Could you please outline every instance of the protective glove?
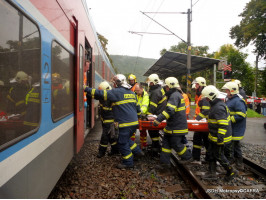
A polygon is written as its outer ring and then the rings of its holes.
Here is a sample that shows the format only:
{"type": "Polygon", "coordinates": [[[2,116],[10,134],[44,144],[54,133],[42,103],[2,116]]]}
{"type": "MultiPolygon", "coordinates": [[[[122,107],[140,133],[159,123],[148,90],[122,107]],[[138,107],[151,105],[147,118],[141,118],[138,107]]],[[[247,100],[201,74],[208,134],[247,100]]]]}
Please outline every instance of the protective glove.
{"type": "Polygon", "coordinates": [[[84,84],[83,86],[83,90],[85,90],[88,86],[84,84]]]}
{"type": "Polygon", "coordinates": [[[161,123],[156,120],[153,121],[153,126],[157,126],[161,123]]]}

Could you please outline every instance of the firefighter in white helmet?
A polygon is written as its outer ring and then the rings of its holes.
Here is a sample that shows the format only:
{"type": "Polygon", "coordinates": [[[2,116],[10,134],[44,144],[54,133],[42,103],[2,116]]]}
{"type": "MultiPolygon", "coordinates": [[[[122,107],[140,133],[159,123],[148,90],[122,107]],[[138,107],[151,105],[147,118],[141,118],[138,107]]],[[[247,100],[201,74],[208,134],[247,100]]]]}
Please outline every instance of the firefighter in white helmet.
{"type": "Polygon", "coordinates": [[[115,88],[111,90],[101,90],[85,87],[85,92],[94,98],[102,99],[111,101],[113,105],[112,108],[114,116],[114,120],[117,128],[119,132],[118,141],[118,147],[121,154],[123,158],[122,163],[117,165],[117,168],[121,169],[130,168],[134,167],[133,159],[133,155],[139,157],[144,155],[139,146],[134,142],[130,138],[136,130],[138,126],[138,117],[141,113],[139,106],[137,106],[136,94],[130,90],[131,86],[127,83],[126,78],[123,74],[117,74],[112,78],[115,88]]]}
{"type": "MultiPolygon", "coordinates": [[[[111,150],[109,154],[107,155],[114,155],[119,153],[117,143],[117,137],[115,131],[116,130],[112,127],[114,124],[114,118],[112,108],[112,102],[108,100],[98,99],[100,103],[100,107],[99,111],[102,123],[102,133],[97,157],[100,158],[104,156],[106,152],[109,143],[111,146],[111,150]]],[[[98,88],[98,89],[107,91],[113,89],[107,81],[102,81],[104,82],[101,82],[98,88]]]]}
{"type": "Polygon", "coordinates": [[[231,82],[234,82],[238,85],[239,89],[239,93],[243,98],[246,102],[247,96],[246,98],[246,94],[243,88],[242,87],[241,81],[236,79],[231,82]]]}
{"type": "Polygon", "coordinates": [[[232,131],[229,110],[226,105],[221,99],[217,98],[219,95],[219,91],[215,86],[209,85],[202,90],[202,96],[206,98],[210,103],[211,108],[210,108],[208,116],[208,121],[209,133],[208,137],[209,141],[209,146],[208,150],[209,154],[209,170],[207,174],[202,178],[209,179],[217,179],[216,172],[216,160],[220,163],[227,172],[225,179],[227,181],[231,180],[238,173],[237,170],[233,169],[228,160],[224,154],[224,147],[226,144],[231,142],[232,136],[232,131]]]}
{"type": "MultiPolygon", "coordinates": [[[[160,83],[162,81],[158,78],[160,77],[156,74],[152,74],[148,77],[147,81],[149,89],[149,97],[150,101],[149,108],[147,114],[150,115],[158,115],[161,113],[162,113],[166,106],[167,100],[166,95],[165,97],[165,92],[160,83]]],[[[158,156],[161,148],[159,141],[159,131],[157,130],[150,130],[148,131],[152,141],[152,152],[154,156],[158,156]]]]}
{"type": "Polygon", "coordinates": [[[226,104],[230,110],[230,114],[232,123],[232,153],[230,157],[231,161],[235,161],[237,169],[242,170],[244,169],[243,159],[240,141],[244,138],[244,135],[246,128],[247,106],[244,100],[240,94],[239,96],[239,90],[238,86],[236,82],[228,82],[221,88],[226,91],[227,95],[227,99],[226,104]]]}
{"type": "Polygon", "coordinates": [[[153,124],[156,126],[160,124],[164,119],[167,122],[166,127],[162,130],[164,131],[164,135],[162,143],[162,150],[160,156],[160,162],[163,168],[170,168],[170,160],[172,149],[174,149],[181,158],[182,162],[187,162],[192,160],[192,156],[190,151],[182,142],[183,136],[188,134],[188,130],[186,112],[186,108],[184,99],[180,90],[177,89],[180,87],[178,80],[174,77],[168,77],[165,81],[166,86],[165,87],[167,99],[167,103],[166,107],[163,112],[158,115],[153,124]]]}
{"type": "MultiPolygon", "coordinates": [[[[202,91],[206,86],[206,82],[205,78],[201,77],[197,77],[192,83],[194,85],[195,85],[197,99],[196,104],[195,114],[194,118],[197,120],[201,120],[205,118],[207,118],[210,107],[210,105],[208,101],[204,98],[202,96],[202,91]]],[[[205,147],[207,151],[206,152],[205,160],[208,161],[208,136],[208,132],[199,132],[195,131],[193,137],[193,148],[192,152],[193,158],[195,162],[200,162],[201,150],[202,146],[204,146],[205,147]]]]}

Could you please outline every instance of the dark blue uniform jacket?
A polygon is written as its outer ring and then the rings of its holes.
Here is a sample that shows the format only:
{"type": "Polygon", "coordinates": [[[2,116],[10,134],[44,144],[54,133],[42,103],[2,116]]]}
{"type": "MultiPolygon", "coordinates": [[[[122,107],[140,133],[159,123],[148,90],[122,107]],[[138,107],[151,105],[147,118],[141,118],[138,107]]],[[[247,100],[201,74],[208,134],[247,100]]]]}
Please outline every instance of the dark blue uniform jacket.
{"type": "Polygon", "coordinates": [[[227,105],[230,111],[230,114],[232,122],[232,136],[233,136],[232,140],[239,140],[243,139],[246,127],[246,115],[247,107],[245,101],[236,94],[231,98],[226,101],[226,105],[227,105]]]}
{"type": "Polygon", "coordinates": [[[138,117],[141,113],[139,106],[137,106],[137,99],[136,94],[129,89],[122,87],[115,88],[111,90],[105,91],[107,90],[101,90],[89,88],[87,87],[84,91],[93,98],[101,99],[106,101],[107,100],[111,101],[112,102],[112,106],[114,117],[115,122],[119,122],[119,128],[121,128],[131,126],[138,125],[138,117]]]}

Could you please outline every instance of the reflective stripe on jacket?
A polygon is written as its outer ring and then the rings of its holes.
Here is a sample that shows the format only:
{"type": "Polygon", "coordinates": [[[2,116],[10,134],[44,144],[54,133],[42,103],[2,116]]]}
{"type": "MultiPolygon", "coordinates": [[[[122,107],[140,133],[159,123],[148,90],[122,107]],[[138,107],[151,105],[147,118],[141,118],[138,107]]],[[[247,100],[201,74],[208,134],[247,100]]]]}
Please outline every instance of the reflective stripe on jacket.
{"type": "Polygon", "coordinates": [[[244,134],[246,129],[246,117],[247,107],[245,101],[236,94],[226,101],[226,105],[227,105],[230,111],[230,114],[232,122],[232,132],[233,140],[239,140],[243,139],[244,134]]]}
{"type": "Polygon", "coordinates": [[[161,113],[165,108],[167,102],[167,98],[166,98],[164,89],[159,85],[153,85],[155,86],[150,86],[150,93],[149,97],[150,101],[149,108],[147,114],[152,114],[157,115],[161,113]]]}
{"type": "Polygon", "coordinates": [[[86,93],[94,98],[105,100],[105,101],[108,100],[112,102],[112,106],[115,122],[118,122],[120,128],[125,127],[138,125],[138,117],[141,113],[139,106],[137,104],[137,99],[135,93],[130,90],[123,87],[114,88],[114,89],[106,91],[107,90],[101,90],[89,88],[87,87],[85,90],[86,93]]]}
{"type": "Polygon", "coordinates": [[[232,138],[232,131],[229,110],[226,105],[222,100],[217,98],[216,100],[210,102],[211,107],[209,111],[208,120],[209,133],[208,138],[213,142],[218,144],[216,145],[222,145],[225,143],[231,142],[232,138]]]}
{"type": "Polygon", "coordinates": [[[186,116],[186,109],[184,99],[181,93],[176,89],[170,89],[173,91],[170,95],[168,99],[167,104],[165,109],[162,113],[158,115],[157,120],[159,122],[161,122],[166,119],[167,120],[167,124],[165,128],[164,127],[164,132],[169,134],[184,135],[188,133],[187,119],[186,116]]]}

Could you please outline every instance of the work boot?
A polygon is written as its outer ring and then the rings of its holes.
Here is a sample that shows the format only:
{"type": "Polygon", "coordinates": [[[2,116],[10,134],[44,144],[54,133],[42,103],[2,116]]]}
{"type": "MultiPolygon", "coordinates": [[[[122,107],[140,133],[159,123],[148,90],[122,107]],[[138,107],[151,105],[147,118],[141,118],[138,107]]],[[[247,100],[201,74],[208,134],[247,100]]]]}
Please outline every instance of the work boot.
{"type": "Polygon", "coordinates": [[[238,171],[232,167],[229,167],[227,171],[226,176],[224,178],[225,181],[230,181],[234,179],[234,177],[238,175],[238,171]]]}
{"type": "Polygon", "coordinates": [[[97,158],[101,158],[105,156],[105,152],[103,152],[99,151],[97,155],[97,158]]]}
{"type": "Polygon", "coordinates": [[[236,166],[235,164],[236,169],[240,170],[241,171],[245,170],[244,169],[243,158],[242,157],[240,158],[236,158],[236,166]]]}
{"type": "Polygon", "coordinates": [[[121,169],[130,169],[134,167],[134,165],[126,165],[121,163],[117,165],[116,168],[121,169]]]}
{"type": "Polygon", "coordinates": [[[159,157],[160,153],[160,148],[153,148],[151,149],[152,153],[152,157],[159,157]]]}
{"type": "Polygon", "coordinates": [[[212,162],[214,161],[210,162],[209,163],[209,169],[208,171],[202,178],[206,180],[217,180],[216,169],[216,162],[212,162]]]}

